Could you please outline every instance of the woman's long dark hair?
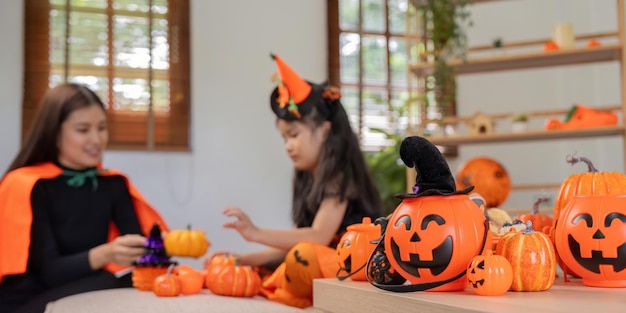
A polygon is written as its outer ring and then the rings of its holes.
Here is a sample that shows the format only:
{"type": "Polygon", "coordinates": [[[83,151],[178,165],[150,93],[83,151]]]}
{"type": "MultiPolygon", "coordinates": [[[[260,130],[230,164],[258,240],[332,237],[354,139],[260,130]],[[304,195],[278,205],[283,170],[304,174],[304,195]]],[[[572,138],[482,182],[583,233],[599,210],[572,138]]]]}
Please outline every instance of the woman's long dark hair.
{"type": "Polygon", "coordinates": [[[357,138],[351,127],[347,114],[339,101],[334,101],[332,113],[326,118],[315,108],[301,120],[314,129],[320,126],[324,121],[330,121],[331,127],[323,147],[315,175],[307,171],[300,171],[296,169],[294,178],[292,218],[295,224],[301,227],[310,225],[324,197],[330,195],[339,197],[340,201],[349,200],[356,200],[359,213],[363,215],[375,218],[383,215],[383,208],[379,193],[372,180],[357,138]]]}
{"type": "Polygon", "coordinates": [[[63,123],[73,111],[94,105],[98,105],[105,111],[104,104],[95,93],[86,87],[76,84],[70,83],[66,83],[57,86],[47,91],[41,102],[31,128],[20,150],[8,168],[5,174],[15,169],[26,166],[33,165],[38,163],[57,160],[59,152],[57,142],[61,129],[63,123]]]}

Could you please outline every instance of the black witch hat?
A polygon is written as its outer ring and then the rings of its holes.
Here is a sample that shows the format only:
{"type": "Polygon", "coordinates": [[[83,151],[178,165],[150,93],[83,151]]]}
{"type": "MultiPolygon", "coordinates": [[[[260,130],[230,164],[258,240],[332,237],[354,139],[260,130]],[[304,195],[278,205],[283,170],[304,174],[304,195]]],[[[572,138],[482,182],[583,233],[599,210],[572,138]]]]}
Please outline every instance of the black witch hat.
{"type": "Polygon", "coordinates": [[[400,151],[400,156],[405,165],[411,168],[415,168],[417,174],[416,178],[416,182],[413,188],[413,193],[397,194],[396,198],[413,198],[422,196],[437,195],[445,195],[466,194],[474,190],[474,185],[457,192],[455,182],[448,165],[445,159],[437,147],[425,138],[417,136],[411,136],[404,139],[401,144],[400,151]]]}

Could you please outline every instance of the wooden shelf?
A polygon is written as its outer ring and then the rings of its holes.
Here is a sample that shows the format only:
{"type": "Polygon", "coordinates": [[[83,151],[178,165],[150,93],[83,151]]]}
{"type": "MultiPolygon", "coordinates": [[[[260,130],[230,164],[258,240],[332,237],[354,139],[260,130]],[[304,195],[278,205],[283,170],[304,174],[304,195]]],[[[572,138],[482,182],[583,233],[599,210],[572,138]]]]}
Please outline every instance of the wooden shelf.
{"type": "Polygon", "coordinates": [[[506,143],[528,141],[583,138],[593,137],[612,136],[624,135],[625,129],[623,125],[611,126],[590,128],[571,130],[530,131],[519,133],[500,133],[480,135],[461,135],[439,136],[427,136],[428,140],[437,145],[451,145],[470,144],[493,143],[506,143]]]}
{"type": "MultiPolygon", "coordinates": [[[[493,57],[469,58],[465,61],[461,60],[451,60],[448,64],[456,68],[457,74],[465,74],[508,70],[538,68],[578,64],[613,61],[617,61],[621,60],[622,48],[619,44],[613,44],[591,48],[576,48],[567,50],[546,52],[538,52],[495,56],[493,57]]],[[[431,74],[434,69],[433,64],[429,63],[422,63],[424,64],[411,65],[410,70],[418,76],[423,76],[431,74]]]]}

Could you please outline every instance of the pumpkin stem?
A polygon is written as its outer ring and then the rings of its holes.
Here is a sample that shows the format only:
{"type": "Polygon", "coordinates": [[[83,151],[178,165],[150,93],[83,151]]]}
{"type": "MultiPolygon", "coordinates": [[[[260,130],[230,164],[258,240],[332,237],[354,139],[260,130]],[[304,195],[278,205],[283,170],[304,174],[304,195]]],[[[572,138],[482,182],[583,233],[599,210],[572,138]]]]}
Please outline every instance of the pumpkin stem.
{"type": "Polygon", "coordinates": [[[170,276],[172,271],[175,267],[176,264],[170,264],[167,269],[166,274],[166,276],[170,277],[168,276],[170,276]]]}
{"type": "Polygon", "coordinates": [[[191,225],[192,224],[188,223],[186,229],[190,231],[192,230],[191,225]]]}
{"type": "Polygon", "coordinates": [[[566,162],[570,163],[572,166],[577,163],[580,162],[584,162],[588,167],[588,172],[595,173],[599,171],[594,167],[594,166],[591,161],[591,160],[585,157],[578,157],[580,158],[575,157],[571,154],[566,156],[566,162]]]}
{"type": "Polygon", "coordinates": [[[539,212],[539,204],[546,202],[547,202],[551,199],[546,195],[540,195],[535,201],[532,208],[532,214],[538,214],[539,212]]]}

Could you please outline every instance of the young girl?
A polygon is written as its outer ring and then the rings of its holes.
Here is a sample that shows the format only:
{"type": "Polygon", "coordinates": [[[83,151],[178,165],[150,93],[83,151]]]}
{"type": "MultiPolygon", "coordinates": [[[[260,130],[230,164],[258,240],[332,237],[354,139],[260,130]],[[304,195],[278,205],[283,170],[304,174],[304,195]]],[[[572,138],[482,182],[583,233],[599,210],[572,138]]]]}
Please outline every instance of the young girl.
{"type": "Polygon", "coordinates": [[[44,98],[29,135],[0,183],[0,281],[0,312],[43,312],[47,303],[65,296],[93,290],[132,286],[129,273],[119,278],[113,274],[142,256],[145,237],[154,223],[158,222],[163,230],[168,230],[163,220],[121,173],[99,167],[108,138],[105,108],[100,99],[88,88],[74,84],[62,84],[48,91],[44,98]]]}
{"type": "Polygon", "coordinates": [[[269,249],[238,255],[242,264],[270,267],[284,261],[272,275],[264,281],[262,293],[270,299],[299,307],[311,306],[312,296],[312,279],[322,277],[335,277],[339,267],[335,247],[339,238],[349,225],[361,222],[363,217],[377,218],[383,214],[381,200],[368,172],[357,138],[350,125],[348,117],[339,100],[340,94],[338,89],[309,83],[301,79],[280,57],[273,55],[280,74],[278,86],[273,92],[270,99],[271,108],[277,117],[277,126],[285,142],[285,148],[294,165],[294,172],[292,218],[295,227],[290,230],[276,230],[257,227],[241,209],[234,206],[226,207],[222,212],[229,217],[235,217],[234,221],[226,223],[224,227],[237,230],[246,240],[267,245],[269,249]]]}

